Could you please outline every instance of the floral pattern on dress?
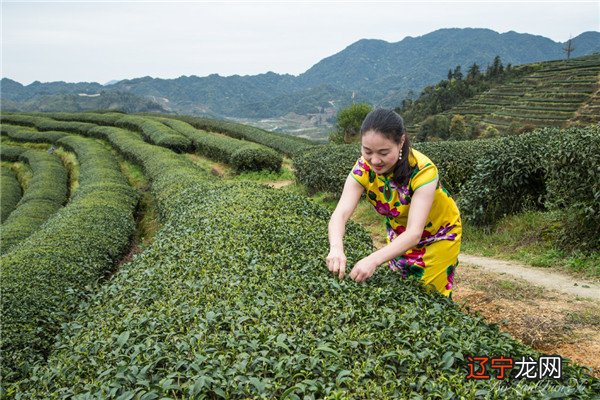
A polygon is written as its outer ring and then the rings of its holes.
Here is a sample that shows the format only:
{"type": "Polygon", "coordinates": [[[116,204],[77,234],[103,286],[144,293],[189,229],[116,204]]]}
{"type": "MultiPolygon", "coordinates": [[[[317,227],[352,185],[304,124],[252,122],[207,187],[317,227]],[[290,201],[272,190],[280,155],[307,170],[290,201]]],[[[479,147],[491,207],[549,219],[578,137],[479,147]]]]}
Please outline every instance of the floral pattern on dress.
{"type": "Polygon", "coordinates": [[[385,216],[386,234],[389,243],[406,231],[412,197],[418,188],[437,179],[434,203],[420,237],[418,244],[401,255],[389,261],[389,266],[403,278],[412,277],[421,279],[425,285],[432,285],[441,293],[447,296],[451,296],[462,229],[459,212],[454,201],[440,182],[437,169],[430,159],[412,148],[408,159],[412,170],[408,185],[400,185],[393,181],[394,173],[377,174],[365,158],[360,158],[352,169],[352,175],[365,189],[366,198],[380,215],[385,216]],[[454,268],[447,267],[454,264],[454,268]]]}
{"type": "Polygon", "coordinates": [[[396,217],[400,214],[398,210],[394,207],[390,207],[389,203],[382,203],[381,201],[377,201],[375,207],[376,211],[380,214],[387,217],[391,218],[395,218],[396,217]]]}
{"type": "Polygon", "coordinates": [[[457,263],[457,264],[448,266],[446,271],[448,283],[445,287],[448,290],[452,290],[453,286],[455,270],[456,269],[458,262],[457,263]]]}
{"type": "Polygon", "coordinates": [[[427,246],[437,241],[442,240],[455,240],[457,233],[452,233],[448,234],[448,232],[452,230],[457,225],[444,224],[446,225],[441,226],[436,233],[432,235],[429,231],[425,230],[424,231],[420,241],[416,247],[420,247],[427,246]]]}

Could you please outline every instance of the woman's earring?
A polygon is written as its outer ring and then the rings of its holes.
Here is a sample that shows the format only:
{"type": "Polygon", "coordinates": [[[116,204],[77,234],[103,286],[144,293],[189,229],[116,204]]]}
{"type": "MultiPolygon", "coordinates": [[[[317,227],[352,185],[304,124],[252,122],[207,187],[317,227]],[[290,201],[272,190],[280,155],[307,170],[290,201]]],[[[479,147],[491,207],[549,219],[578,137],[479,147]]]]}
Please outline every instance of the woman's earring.
{"type": "Polygon", "coordinates": [[[402,149],[400,149],[400,151],[399,155],[398,160],[402,160],[402,149]]]}

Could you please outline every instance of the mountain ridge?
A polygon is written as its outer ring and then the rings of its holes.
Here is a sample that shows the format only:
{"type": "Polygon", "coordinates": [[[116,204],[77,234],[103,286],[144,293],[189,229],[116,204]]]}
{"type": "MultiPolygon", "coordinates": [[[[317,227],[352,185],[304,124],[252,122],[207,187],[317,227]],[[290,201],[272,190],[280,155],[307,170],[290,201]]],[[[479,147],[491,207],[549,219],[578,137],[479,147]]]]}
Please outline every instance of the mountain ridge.
{"type": "MultiPolygon", "coordinates": [[[[498,54],[505,65],[509,63],[515,65],[564,58],[563,44],[542,36],[511,31],[500,33],[484,28],[443,28],[415,38],[408,36],[397,42],[392,43],[379,39],[362,39],[351,44],[339,52],[323,59],[300,75],[278,74],[270,71],[262,74],[222,76],[216,73],[203,77],[192,75],[169,79],[155,78],[148,76],[122,80],[106,85],[94,82],[54,82],[44,83],[37,81],[25,86],[3,77],[0,95],[3,105],[6,100],[16,104],[32,100],[37,97],[74,93],[95,94],[101,91],[117,91],[154,99],[167,111],[217,117],[267,118],[281,116],[291,112],[304,115],[319,113],[332,107],[343,107],[355,101],[366,101],[377,106],[397,106],[410,91],[417,92],[443,78],[449,70],[461,65],[464,72],[474,62],[485,68],[498,54]]],[[[600,51],[600,32],[587,31],[572,39],[575,48],[572,57],[600,51]]]]}

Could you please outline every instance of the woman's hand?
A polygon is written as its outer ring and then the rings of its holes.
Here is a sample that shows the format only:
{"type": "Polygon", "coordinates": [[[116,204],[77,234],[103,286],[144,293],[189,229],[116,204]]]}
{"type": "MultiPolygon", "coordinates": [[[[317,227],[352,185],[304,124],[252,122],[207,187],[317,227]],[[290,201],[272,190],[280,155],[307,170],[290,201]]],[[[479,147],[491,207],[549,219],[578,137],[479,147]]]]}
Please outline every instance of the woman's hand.
{"type": "Polygon", "coordinates": [[[354,265],[350,274],[350,278],[358,282],[362,282],[366,280],[371,277],[374,273],[378,265],[377,263],[373,261],[371,257],[367,257],[362,259],[354,265]]]}
{"type": "Polygon", "coordinates": [[[342,248],[331,247],[329,254],[326,259],[326,263],[328,268],[333,274],[337,274],[341,280],[345,276],[346,264],[347,259],[342,248]]]}

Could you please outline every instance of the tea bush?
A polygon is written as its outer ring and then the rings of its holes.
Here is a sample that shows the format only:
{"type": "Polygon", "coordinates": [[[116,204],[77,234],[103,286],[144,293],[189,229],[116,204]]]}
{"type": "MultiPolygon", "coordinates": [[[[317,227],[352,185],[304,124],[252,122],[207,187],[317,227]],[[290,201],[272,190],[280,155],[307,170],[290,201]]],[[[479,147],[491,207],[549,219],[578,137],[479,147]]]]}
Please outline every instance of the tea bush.
{"type": "Polygon", "coordinates": [[[238,171],[267,169],[273,171],[279,171],[283,160],[281,155],[268,147],[251,142],[236,139],[204,131],[197,129],[185,122],[173,119],[161,118],[161,122],[192,140],[195,149],[202,155],[217,161],[220,161],[231,165],[238,171]]]}
{"type": "Polygon", "coordinates": [[[0,223],[3,223],[14,209],[21,198],[22,194],[22,189],[14,172],[9,168],[1,165],[0,186],[0,223]]]}
{"type": "Polygon", "coordinates": [[[460,193],[463,187],[473,173],[477,161],[490,149],[496,145],[497,140],[484,140],[470,141],[453,141],[431,142],[416,143],[413,147],[424,154],[431,159],[438,169],[441,182],[446,190],[453,195],[460,193]]]}
{"type": "Polygon", "coordinates": [[[140,132],[148,142],[171,149],[178,152],[190,151],[192,144],[191,140],[177,132],[171,128],[157,121],[138,116],[128,115],[118,119],[115,123],[116,126],[140,132]]]}
{"type": "Polygon", "coordinates": [[[72,121],[87,122],[99,125],[111,126],[115,124],[117,120],[123,118],[124,114],[120,113],[105,113],[83,112],[76,113],[60,112],[51,112],[49,113],[39,113],[34,115],[45,116],[56,120],[67,121],[72,121]]]}
{"type": "Polygon", "coordinates": [[[26,150],[19,155],[19,160],[28,164],[33,172],[33,176],[15,209],[2,225],[1,230],[2,245],[0,251],[0,255],[8,252],[17,244],[37,230],[42,224],[65,204],[67,200],[67,193],[68,177],[66,168],[58,157],[44,151],[34,150],[26,150]]]}
{"type": "Polygon", "coordinates": [[[547,195],[545,204],[549,209],[563,210],[563,228],[559,235],[559,242],[565,248],[579,247],[592,250],[600,248],[600,125],[583,128],[573,128],[564,130],[552,136],[547,152],[542,156],[547,167],[546,176],[547,195]]]}
{"type": "MultiPolygon", "coordinates": [[[[360,147],[354,143],[349,145],[327,145],[317,146],[293,158],[297,181],[307,187],[311,192],[328,191],[337,195],[341,195],[344,183],[354,164],[360,156],[360,147]]],[[[491,148],[495,146],[495,140],[480,140],[478,141],[454,141],[415,143],[413,147],[430,158],[437,166],[443,186],[452,194],[458,194],[471,175],[478,160],[491,148]]]]}
{"type": "Polygon", "coordinates": [[[311,192],[326,191],[334,194],[340,196],[345,182],[354,164],[360,156],[360,147],[355,144],[350,144],[336,145],[328,144],[315,146],[298,155],[293,158],[293,163],[297,182],[303,184],[311,192]]]}
{"type": "Polygon", "coordinates": [[[54,337],[63,322],[68,321],[82,299],[82,295],[95,285],[97,281],[114,268],[113,263],[120,258],[127,247],[134,228],[133,212],[137,201],[137,194],[127,184],[114,157],[103,145],[92,140],[74,136],[61,138],[58,144],[75,152],[79,161],[79,188],[69,204],[57,212],[36,231],[12,250],[0,258],[1,282],[2,336],[0,340],[0,348],[2,357],[1,370],[4,386],[25,376],[34,362],[43,360],[52,347],[54,337]]]}
{"type": "Polygon", "coordinates": [[[539,210],[544,208],[546,190],[545,185],[545,170],[546,166],[543,160],[548,151],[548,143],[554,135],[560,134],[560,129],[546,128],[517,136],[506,137],[498,140],[478,161],[471,177],[462,190],[459,200],[459,206],[464,215],[466,220],[477,225],[491,225],[503,216],[520,212],[524,210],[539,210]]]}
{"type": "Polygon", "coordinates": [[[12,125],[3,123],[1,127],[1,133],[16,141],[35,143],[52,143],[69,134],[65,132],[53,131],[40,132],[31,127],[12,125]]]}
{"type": "Polygon", "coordinates": [[[41,131],[57,131],[81,134],[85,134],[87,131],[96,126],[93,124],[84,122],[68,121],[57,121],[44,116],[29,114],[20,114],[4,113],[1,118],[2,124],[6,123],[18,125],[34,127],[41,131]]]}
{"type": "Polygon", "coordinates": [[[113,127],[103,127],[99,126],[89,132],[90,136],[105,140],[113,146],[124,158],[142,166],[145,175],[151,182],[151,189],[153,196],[156,200],[160,218],[164,221],[164,214],[165,210],[175,197],[178,192],[199,181],[213,179],[209,172],[193,164],[181,156],[166,148],[146,143],[137,133],[119,128],[113,127]]]}
{"type": "MultiPolygon", "coordinates": [[[[28,379],[20,381],[16,398],[205,398],[453,398],[496,398],[529,399],[558,395],[588,398],[599,388],[598,382],[579,367],[563,365],[563,378],[535,381],[516,379],[466,380],[466,355],[537,356],[535,352],[479,319],[463,314],[455,304],[438,294],[427,294],[415,281],[402,279],[385,267],[365,285],[332,277],[323,263],[329,247],[326,240],[328,211],[304,198],[248,184],[227,185],[198,183],[181,192],[166,211],[167,223],[149,249],[124,266],[109,283],[82,305],[81,312],[62,332],[46,365],[35,365],[28,379]]],[[[373,250],[367,232],[352,223],[348,228],[345,242],[350,265],[373,250]]]]}
{"type": "Polygon", "coordinates": [[[274,149],[289,156],[300,154],[316,144],[308,139],[295,137],[290,135],[280,134],[271,132],[258,128],[228,121],[218,120],[200,117],[186,116],[177,116],[169,115],[167,117],[184,121],[197,128],[203,130],[222,133],[237,139],[242,139],[261,144],[274,149]]]}
{"type": "Polygon", "coordinates": [[[0,159],[3,161],[14,162],[18,161],[21,153],[28,150],[28,149],[22,147],[11,145],[3,144],[0,147],[0,159]]]}

